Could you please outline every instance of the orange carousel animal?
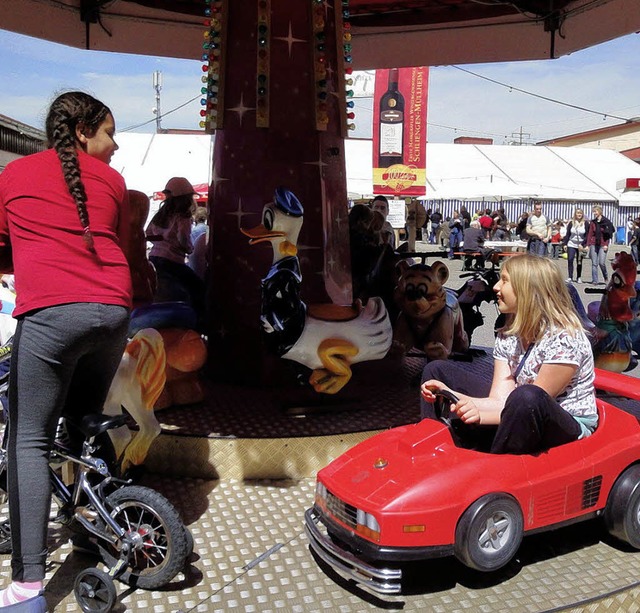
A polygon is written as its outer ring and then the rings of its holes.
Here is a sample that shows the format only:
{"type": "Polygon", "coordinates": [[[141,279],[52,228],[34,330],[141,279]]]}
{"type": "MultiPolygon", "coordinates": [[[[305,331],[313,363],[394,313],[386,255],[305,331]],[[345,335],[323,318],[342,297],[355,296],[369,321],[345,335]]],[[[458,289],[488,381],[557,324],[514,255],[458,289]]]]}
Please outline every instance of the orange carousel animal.
{"type": "Polygon", "coordinates": [[[197,374],[205,362],[207,353],[205,341],[193,328],[196,316],[187,305],[176,303],[150,304],[156,285],[155,270],[146,258],[146,243],[143,228],[149,209],[149,198],[141,192],[129,190],[130,211],[130,237],[127,255],[131,271],[135,306],[139,307],[132,314],[132,330],[138,330],[128,344],[111,386],[104,408],[105,413],[113,415],[120,414],[123,406],[140,427],[135,439],[126,425],[110,432],[123,471],[132,466],[143,464],[154,439],[160,434],[161,427],[153,411],[171,406],[179,406],[201,402],[203,398],[203,390],[197,374]]]}
{"type": "Polygon", "coordinates": [[[203,390],[196,372],[203,366],[207,355],[205,343],[198,333],[192,330],[173,328],[162,329],[146,328],[136,333],[127,346],[111,386],[104,408],[105,413],[111,415],[121,414],[123,406],[139,426],[139,431],[134,438],[126,425],[110,431],[115,450],[123,472],[132,466],[142,464],[146,458],[151,445],[162,429],[154,412],[158,409],[201,402],[203,398],[203,390]]]}

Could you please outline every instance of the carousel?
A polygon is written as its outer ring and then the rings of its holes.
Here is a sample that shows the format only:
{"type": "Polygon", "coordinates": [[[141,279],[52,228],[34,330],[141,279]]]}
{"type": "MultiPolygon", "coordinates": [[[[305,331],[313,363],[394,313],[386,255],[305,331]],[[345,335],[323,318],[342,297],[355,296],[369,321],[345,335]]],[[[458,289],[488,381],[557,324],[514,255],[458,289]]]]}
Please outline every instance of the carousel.
{"type": "MultiPolygon", "coordinates": [[[[518,564],[490,577],[475,575],[452,561],[410,568],[405,592],[387,602],[367,595],[336,575],[319,571],[302,531],[304,510],[313,502],[315,473],[352,447],[379,431],[419,421],[417,381],[425,358],[424,345],[399,349],[393,338],[397,314],[381,298],[353,299],[344,142],[358,117],[353,113],[352,70],[552,58],[640,30],[640,17],[635,0],[340,0],[158,0],[14,0],[0,4],[1,28],[85,49],[202,59],[202,79],[193,89],[202,92],[201,128],[216,135],[211,184],[196,191],[208,193],[209,227],[205,328],[198,328],[183,307],[145,305],[135,318],[136,352],[142,330],[159,330],[141,342],[165,360],[165,388],[146,395],[130,412],[154,413],[159,425],[139,426],[144,439],[126,458],[130,464],[143,464],[191,524],[199,557],[179,585],[171,610],[269,610],[277,608],[306,611],[336,607],[355,611],[403,605],[428,610],[447,602],[448,611],[472,608],[537,610],[569,607],[596,601],[623,608],[638,596],[632,554],[574,530],[522,547],[518,564]]],[[[139,606],[148,594],[133,591],[121,601],[139,606]]],[[[441,310],[454,322],[456,306],[444,301],[441,310]]],[[[480,358],[468,365],[483,373],[491,366],[480,358]]],[[[445,358],[453,352],[445,334],[439,340],[445,358]]],[[[455,347],[468,350],[469,340],[465,332],[455,347]]],[[[440,293],[447,276],[432,275],[440,293]]],[[[64,585],[57,581],[58,601],[65,601],[64,585]]]]}

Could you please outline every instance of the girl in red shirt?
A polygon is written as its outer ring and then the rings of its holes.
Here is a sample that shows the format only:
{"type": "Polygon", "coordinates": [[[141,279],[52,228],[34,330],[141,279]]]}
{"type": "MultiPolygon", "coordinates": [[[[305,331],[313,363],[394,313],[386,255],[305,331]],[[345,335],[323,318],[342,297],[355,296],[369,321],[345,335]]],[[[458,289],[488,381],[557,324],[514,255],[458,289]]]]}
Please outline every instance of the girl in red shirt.
{"type": "Polygon", "coordinates": [[[12,540],[12,583],[0,593],[0,610],[37,612],[47,610],[42,590],[45,573],[47,528],[51,497],[47,461],[61,413],[75,420],[87,413],[100,412],[125,347],[131,302],[131,277],[127,259],[129,218],[127,192],[123,178],[108,165],[117,145],[114,140],[115,124],[111,111],[101,102],[83,92],[68,92],[56,98],[49,109],[45,129],[51,149],[10,162],[0,176],[0,272],[14,272],[17,301],[14,315],[18,322],[13,344],[9,391],[8,464],[7,476],[12,540]]]}

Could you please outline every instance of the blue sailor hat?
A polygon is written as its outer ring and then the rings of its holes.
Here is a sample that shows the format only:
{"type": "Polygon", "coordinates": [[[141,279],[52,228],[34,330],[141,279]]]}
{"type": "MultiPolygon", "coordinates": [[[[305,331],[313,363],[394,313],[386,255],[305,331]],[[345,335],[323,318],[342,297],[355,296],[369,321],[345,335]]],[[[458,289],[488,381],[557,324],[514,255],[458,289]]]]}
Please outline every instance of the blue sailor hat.
{"type": "Polygon", "coordinates": [[[300,217],[304,215],[304,210],[298,198],[289,190],[283,187],[279,187],[275,189],[274,202],[277,207],[286,214],[295,217],[300,217]]]}

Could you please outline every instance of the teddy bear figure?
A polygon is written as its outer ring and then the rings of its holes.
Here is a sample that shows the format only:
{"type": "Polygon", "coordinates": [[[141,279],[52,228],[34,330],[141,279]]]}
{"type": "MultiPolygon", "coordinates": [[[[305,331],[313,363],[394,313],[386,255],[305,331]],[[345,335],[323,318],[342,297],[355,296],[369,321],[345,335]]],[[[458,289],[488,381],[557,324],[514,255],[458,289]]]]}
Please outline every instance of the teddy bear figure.
{"type": "Polygon", "coordinates": [[[394,330],[394,344],[406,353],[414,347],[424,351],[428,360],[448,359],[453,352],[466,352],[469,347],[469,340],[464,328],[462,315],[455,293],[445,288],[444,283],[448,280],[449,271],[446,265],[438,260],[431,265],[417,264],[410,265],[403,260],[398,263],[399,278],[394,293],[394,299],[400,311],[394,330]]]}

